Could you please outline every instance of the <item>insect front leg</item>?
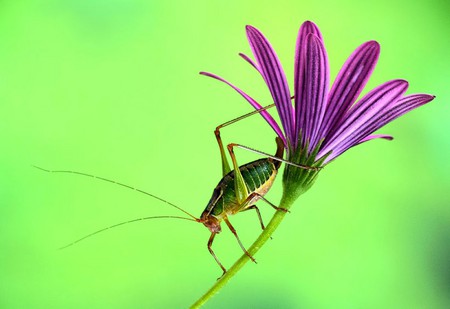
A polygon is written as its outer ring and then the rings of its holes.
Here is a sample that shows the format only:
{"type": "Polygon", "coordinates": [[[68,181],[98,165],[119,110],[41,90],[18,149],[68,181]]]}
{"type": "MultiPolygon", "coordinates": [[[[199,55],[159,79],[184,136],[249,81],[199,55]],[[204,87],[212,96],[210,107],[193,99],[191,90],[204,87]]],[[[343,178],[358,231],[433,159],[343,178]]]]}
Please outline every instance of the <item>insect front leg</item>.
{"type": "Polygon", "coordinates": [[[221,263],[217,257],[212,249],[212,244],[216,234],[218,233],[212,233],[208,241],[208,242],[207,246],[210,253],[214,258],[222,270],[223,272],[222,276],[226,273],[226,269],[225,268],[221,263]]]}
{"type": "Polygon", "coordinates": [[[246,249],[243,245],[238,236],[236,231],[227,218],[224,218],[224,220],[232,233],[233,233],[237,240],[240,246],[244,252],[252,261],[256,263],[256,261],[253,257],[246,249]]]}

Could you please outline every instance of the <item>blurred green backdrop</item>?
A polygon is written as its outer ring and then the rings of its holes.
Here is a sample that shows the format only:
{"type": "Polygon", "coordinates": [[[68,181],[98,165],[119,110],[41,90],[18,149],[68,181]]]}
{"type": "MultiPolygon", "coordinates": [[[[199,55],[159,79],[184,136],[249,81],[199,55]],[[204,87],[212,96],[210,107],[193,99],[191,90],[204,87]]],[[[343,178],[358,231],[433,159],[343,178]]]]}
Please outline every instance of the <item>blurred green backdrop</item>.
{"type": "MultiPolygon", "coordinates": [[[[19,1],[5,0],[0,3],[0,215],[0,308],[186,308],[213,284],[221,272],[205,247],[210,232],[198,224],[173,220],[149,221],[116,228],[60,252],[57,248],[95,230],[122,221],[145,216],[178,213],[163,204],[138,193],[109,184],[74,175],[48,174],[32,168],[33,164],[52,169],[64,169],[87,172],[127,183],[177,203],[199,216],[221,176],[219,154],[213,134],[214,126],[252,110],[245,101],[222,83],[197,75],[202,69],[216,73],[239,85],[263,103],[270,103],[269,93],[252,68],[237,56],[238,52],[250,53],[243,29],[247,23],[258,27],[272,42],[282,61],[288,76],[293,74],[294,43],[299,25],[308,18],[321,27],[330,60],[332,79],[348,55],[361,43],[375,38],[382,46],[381,58],[366,91],[389,79],[404,78],[410,82],[410,92],[434,93],[438,99],[380,130],[396,137],[393,142],[374,141],[351,150],[325,169],[312,189],[300,199],[274,237],[257,255],[258,264],[249,264],[204,308],[450,308],[449,109],[449,4],[445,1],[378,1],[372,4],[361,1],[163,1],[113,0],[19,1]]],[[[273,133],[258,116],[223,130],[225,142],[238,142],[269,152],[274,152],[273,133]]],[[[241,253],[231,233],[223,232],[213,246],[223,263],[229,267],[241,253]]],[[[231,219],[247,246],[260,232],[255,214],[245,212],[231,219]]],[[[267,197],[275,203],[280,197],[280,179],[267,197]]],[[[257,157],[241,150],[237,155],[241,164],[257,157]]],[[[266,223],[274,211],[261,206],[266,223]]]]}

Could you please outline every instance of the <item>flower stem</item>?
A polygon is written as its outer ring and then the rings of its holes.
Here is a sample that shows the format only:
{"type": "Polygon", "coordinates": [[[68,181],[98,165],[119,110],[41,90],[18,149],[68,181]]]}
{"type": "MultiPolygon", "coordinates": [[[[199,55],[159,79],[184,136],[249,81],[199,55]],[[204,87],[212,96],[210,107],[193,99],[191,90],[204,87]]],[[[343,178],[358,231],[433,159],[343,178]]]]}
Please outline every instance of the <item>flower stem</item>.
{"type": "MultiPolygon", "coordinates": [[[[190,307],[192,309],[199,308],[203,305],[216,293],[222,288],[223,288],[230,279],[251,259],[244,253],[225,274],[219,279],[215,283],[209,290],[190,307]]],[[[270,237],[277,228],[286,215],[286,211],[277,210],[269,223],[260,235],[248,250],[248,251],[253,257],[270,237]]],[[[284,196],[282,197],[279,207],[289,209],[293,202],[293,200],[288,197],[284,196]]]]}

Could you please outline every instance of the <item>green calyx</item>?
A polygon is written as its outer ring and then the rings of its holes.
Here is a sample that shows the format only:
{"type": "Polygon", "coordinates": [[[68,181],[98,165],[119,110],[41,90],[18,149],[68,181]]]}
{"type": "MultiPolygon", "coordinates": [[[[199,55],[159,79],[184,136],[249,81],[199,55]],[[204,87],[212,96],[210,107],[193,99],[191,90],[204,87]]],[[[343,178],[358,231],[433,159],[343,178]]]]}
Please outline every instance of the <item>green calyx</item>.
{"type": "Polygon", "coordinates": [[[316,146],[311,153],[308,154],[308,145],[294,149],[290,149],[287,160],[293,163],[308,167],[315,168],[315,169],[300,168],[292,165],[286,165],[283,175],[283,198],[281,199],[288,201],[290,206],[302,194],[306,192],[313,185],[328,154],[316,160],[316,156],[319,151],[322,141],[320,141],[316,146]]]}

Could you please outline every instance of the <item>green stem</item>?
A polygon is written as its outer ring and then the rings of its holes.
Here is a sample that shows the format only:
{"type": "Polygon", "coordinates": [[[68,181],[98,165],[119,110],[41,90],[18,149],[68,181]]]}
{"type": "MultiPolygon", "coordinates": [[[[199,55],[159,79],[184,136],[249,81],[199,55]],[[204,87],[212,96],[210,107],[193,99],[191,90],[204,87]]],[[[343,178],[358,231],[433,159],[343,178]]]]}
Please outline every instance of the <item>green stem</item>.
{"type": "MultiPolygon", "coordinates": [[[[223,288],[230,279],[250,260],[247,255],[243,254],[225,274],[219,279],[215,283],[207,292],[190,307],[191,309],[200,308],[204,304],[216,293],[222,288],[223,288]]],[[[264,230],[248,250],[248,251],[253,257],[270,237],[277,228],[286,215],[285,211],[278,210],[274,215],[269,223],[264,230]]],[[[284,196],[282,197],[279,207],[288,209],[292,206],[293,200],[288,197],[284,196]]]]}

